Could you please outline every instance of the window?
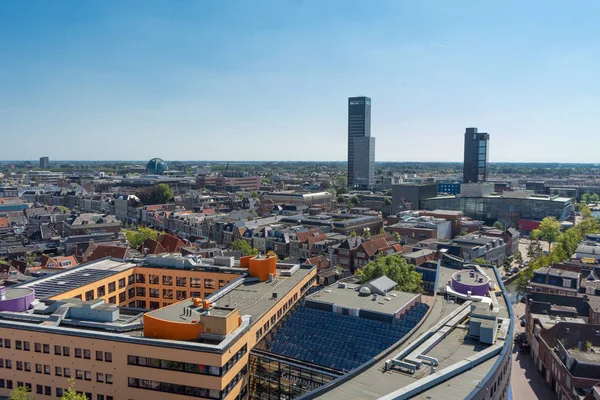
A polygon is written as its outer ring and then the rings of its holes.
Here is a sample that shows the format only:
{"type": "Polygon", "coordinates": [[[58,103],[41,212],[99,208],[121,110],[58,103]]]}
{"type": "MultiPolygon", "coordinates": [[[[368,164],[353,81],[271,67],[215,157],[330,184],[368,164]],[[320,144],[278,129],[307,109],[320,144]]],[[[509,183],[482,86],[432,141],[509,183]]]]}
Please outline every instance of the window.
{"type": "Polygon", "coordinates": [[[63,356],[70,356],[70,348],[66,346],[63,346],[63,356]]]}
{"type": "Polygon", "coordinates": [[[13,389],[13,381],[11,380],[6,380],[6,388],[9,389],[13,389]]]}
{"type": "Polygon", "coordinates": [[[125,278],[122,278],[118,280],[118,285],[119,289],[121,289],[125,287],[125,278]]]}
{"type": "Polygon", "coordinates": [[[84,349],[83,356],[84,354],[84,359],[90,359],[91,357],[91,353],[89,349],[84,349]]]}
{"type": "Polygon", "coordinates": [[[176,277],[176,286],[185,287],[187,284],[187,278],[185,277],[176,277]]]}
{"type": "Polygon", "coordinates": [[[81,370],[76,369],[76,379],[80,379],[79,380],[83,379],[83,371],[81,370]]]}
{"type": "Polygon", "coordinates": [[[168,286],[172,286],[172,282],[173,278],[172,276],[164,276],[162,277],[163,283],[163,285],[168,286]]]}
{"type": "Polygon", "coordinates": [[[36,387],[36,393],[39,394],[43,394],[43,385],[41,385],[37,384],[36,387]]]}
{"type": "Polygon", "coordinates": [[[190,293],[190,298],[200,298],[202,297],[201,292],[197,291],[193,291],[191,292],[190,293]]]}
{"type": "Polygon", "coordinates": [[[149,297],[152,298],[160,298],[160,289],[154,288],[150,288],[149,291],[149,297]]]}
{"type": "Polygon", "coordinates": [[[5,368],[8,369],[12,369],[12,361],[8,359],[6,359],[5,362],[5,368]]]}
{"type": "Polygon", "coordinates": [[[135,275],[136,279],[136,283],[140,283],[145,284],[146,282],[146,278],[145,274],[137,274],[135,275]]]}
{"type": "Polygon", "coordinates": [[[42,365],[40,364],[36,364],[35,367],[36,369],[36,373],[40,373],[40,375],[43,371],[42,370],[42,365]]]}
{"type": "Polygon", "coordinates": [[[116,291],[116,286],[115,282],[112,282],[108,284],[108,292],[111,293],[112,293],[116,291]]]}
{"type": "Polygon", "coordinates": [[[62,397],[63,395],[63,389],[61,388],[56,388],[56,397],[62,397]]]}
{"type": "Polygon", "coordinates": [[[96,351],[96,360],[99,361],[103,361],[103,352],[101,351],[96,351]]]}
{"type": "Polygon", "coordinates": [[[57,355],[61,355],[61,348],[62,350],[61,346],[57,345],[55,345],[54,348],[54,354],[57,355]]]}
{"type": "Polygon", "coordinates": [[[90,301],[94,299],[94,291],[92,290],[85,292],[85,297],[86,301],[90,301]]]}
{"type": "Polygon", "coordinates": [[[29,341],[25,341],[24,344],[24,351],[30,351],[30,343],[29,341]]]}
{"type": "Polygon", "coordinates": [[[160,308],[160,303],[156,301],[150,301],[149,303],[149,307],[152,311],[153,310],[160,308]]]}
{"type": "Polygon", "coordinates": [[[55,375],[58,376],[62,376],[62,368],[60,367],[55,367],[55,375]]]}
{"type": "Polygon", "coordinates": [[[97,394],[97,400],[105,400],[105,396],[101,394],[97,394]]]}
{"type": "Polygon", "coordinates": [[[176,292],[177,300],[185,300],[187,296],[187,291],[183,290],[177,290],[176,292]]]}
{"type": "Polygon", "coordinates": [[[82,349],[80,348],[75,348],[75,358],[82,358],[82,349]]]}
{"type": "Polygon", "coordinates": [[[129,277],[128,275],[128,284],[131,285],[135,283],[135,279],[134,275],[130,275],[129,277]]]}
{"type": "Polygon", "coordinates": [[[50,365],[44,365],[44,374],[50,375],[51,373],[51,369],[50,365]]]}
{"type": "Polygon", "coordinates": [[[48,344],[44,344],[43,347],[43,353],[46,354],[50,354],[50,345],[48,344]]]}
{"type": "Polygon", "coordinates": [[[142,309],[146,309],[146,301],[142,300],[137,300],[136,303],[136,308],[142,309]]]}
{"type": "Polygon", "coordinates": [[[136,296],[142,297],[146,297],[146,288],[144,287],[137,287],[136,290],[136,296]]]}
{"type": "Polygon", "coordinates": [[[97,382],[103,383],[104,381],[104,374],[102,373],[97,373],[97,382]]]}
{"type": "Polygon", "coordinates": [[[22,341],[18,340],[15,341],[15,346],[16,350],[22,350],[22,341]]]}
{"type": "Polygon", "coordinates": [[[215,281],[216,280],[212,279],[205,278],[204,281],[204,287],[208,289],[214,289],[215,287],[215,281]]]}
{"type": "Polygon", "coordinates": [[[113,382],[113,378],[112,374],[105,374],[105,382],[108,384],[112,384],[113,382]]]}
{"type": "Polygon", "coordinates": [[[160,284],[160,280],[158,275],[149,274],[149,283],[153,285],[158,285],[160,284]]]}
{"type": "Polygon", "coordinates": [[[84,378],[85,376],[85,380],[91,381],[91,371],[85,371],[84,378]]]}
{"type": "Polygon", "coordinates": [[[128,291],[128,298],[131,299],[131,298],[135,297],[135,288],[129,288],[128,291]]]}
{"type": "Polygon", "coordinates": [[[190,277],[190,287],[195,288],[201,288],[202,286],[202,279],[200,278],[196,278],[192,277],[191,279],[190,277]]]}
{"type": "Polygon", "coordinates": [[[163,298],[166,299],[173,299],[173,290],[171,289],[163,289],[163,298]]]}
{"type": "Polygon", "coordinates": [[[64,375],[64,377],[69,377],[67,378],[71,377],[71,375],[70,368],[66,368],[66,366],[63,371],[64,375]]]}
{"type": "Polygon", "coordinates": [[[17,361],[16,364],[16,369],[22,371],[23,369],[23,362],[21,361],[17,361]]]}
{"type": "Polygon", "coordinates": [[[52,390],[51,386],[44,386],[44,394],[47,396],[51,396],[52,394],[52,390]]]}
{"type": "Polygon", "coordinates": [[[119,303],[124,303],[126,300],[126,293],[124,292],[120,293],[119,294],[119,303]]]}
{"type": "Polygon", "coordinates": [[[97,288],[97,297],[102,297],[106,294],[106,290],[104,285],[97,288]]]}
{"type": "Polygon", "coordinates": [[[25,361],[24,366],[25,371],[30,372],[31,372],[31,364],[30,362],[26,362],[25,361]]]}
{"type": "Polygon", "coordinates": [[[9,339],[4,339],[4,347],[7,348],[11,348],[11,340],[9,339]]]}
{"type": "Polygon", "coordinates": [[[116,304],[116,296],[111,296],[110,298],[109,296],[108,303],[111,304],[116,304]]]}
{"type": "Polygon", "coordinates": [[[110,352],[105,352],[104,355],[105,362],[112,362],[112,353],[110,352]]]}

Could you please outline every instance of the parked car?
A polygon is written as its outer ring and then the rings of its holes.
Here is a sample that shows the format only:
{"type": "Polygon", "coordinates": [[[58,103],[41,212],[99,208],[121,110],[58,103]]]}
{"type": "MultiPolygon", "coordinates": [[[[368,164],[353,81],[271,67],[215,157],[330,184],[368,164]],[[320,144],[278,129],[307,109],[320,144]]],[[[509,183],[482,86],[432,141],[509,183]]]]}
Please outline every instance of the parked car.
{"type": "Polygon", "coordinates": [[[515,267],[512,268],[512,272],[515,273],[519,272],[519,268],[515,266],[515,267]]]}

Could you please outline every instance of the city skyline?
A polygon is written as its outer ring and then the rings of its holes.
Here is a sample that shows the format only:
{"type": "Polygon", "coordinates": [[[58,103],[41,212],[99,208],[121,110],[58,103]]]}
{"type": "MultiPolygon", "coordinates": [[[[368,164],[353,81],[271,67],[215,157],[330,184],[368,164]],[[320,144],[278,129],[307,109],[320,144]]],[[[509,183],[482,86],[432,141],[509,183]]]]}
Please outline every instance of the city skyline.
{"type": "Polygon", "coordinates": [[[129,2],[118,5],[67,1],[54,5],[4,1],[0,6],[0,81],[4,94],[0,100],[0,131],[6,139],[1,159],[92,159],[115,160],[162,158],[169,160],[287,160],[344,161],[346,157],[346,98],[366,93],[378,103],[371,134],[378,138],[377,161],[461,161],[464,126],[483,126],[495,135],[490,162],[596,162],[594,148],[600,141],[594,131],[593,111],[600,103],[597,97],[598,29],[593,17],[600,5],[589,1],[576,8],[556,2],[447,3],[438,1],[409,4],[382,2],[376,7],[366,3],[333,1],[325,3],[311,1],[236,3],[236,7],[196,2],[129,2]],[[419,152],[414,150],[424,136],[431,144],[419,152]],[[356,60],[356,47],[363,48],[362,58],[356,60]],[[294,146],[281,137],[294,138],[294,146]]]}

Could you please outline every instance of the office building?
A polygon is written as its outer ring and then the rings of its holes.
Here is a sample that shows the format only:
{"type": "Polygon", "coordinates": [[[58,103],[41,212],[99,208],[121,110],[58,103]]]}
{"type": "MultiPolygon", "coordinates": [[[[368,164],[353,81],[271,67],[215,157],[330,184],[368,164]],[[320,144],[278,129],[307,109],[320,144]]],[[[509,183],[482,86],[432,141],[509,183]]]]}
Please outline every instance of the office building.
{"type": "Polygon", "coordinates": [[[374,183],[375,142],[375,138],[371,136],[371,98],[363,96],[361,97],[351,97],[348,101],[348,186],[352,188],[366,188],[371,187],[374,183]]]}
{"type": "Polygon", "coordinates": [[[0,396],[8,397],[11,391],[20,386],[29,388],[34,396],[61,397],[69,385],[69,378],[75,378],[75,388],[89,399],[184,399],[195,398],[218,399],[245,399],[248,391],[248,353],[293,307],[316,281],[316,267],[304,265],[278,265],[275,257],[245,257],[236,262],[231,256],[206,259],[165,254],[149,257],[141,265],[107,258],[85,264],[15,287],[0,289],[0,396]]]}
{"type": "Polygon", "coordinates": [[[39,167],[43,169],[44,168],[48,168],[49,166],[49,157],[41,157],[39,160],[39,167]]]}
{"type": "Polygon", "coordinates": [[[477,128],[466,128],[464,150],[464,162],[463,183],[468,183],[485,182],[487,175],[487,165],[489,150],[489,134],[480,132],[478,132],[477,128]]]}

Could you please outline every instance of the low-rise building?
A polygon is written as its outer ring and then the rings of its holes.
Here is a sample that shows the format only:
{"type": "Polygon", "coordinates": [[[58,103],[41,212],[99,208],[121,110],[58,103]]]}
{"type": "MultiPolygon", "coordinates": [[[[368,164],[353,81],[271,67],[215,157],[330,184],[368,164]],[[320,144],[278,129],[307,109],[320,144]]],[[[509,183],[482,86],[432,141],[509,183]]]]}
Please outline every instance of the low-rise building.
{"type": "Polygon", "coordinates": [[[470,235],[458,236],[452,240],[452,244],[461,247],[462,251],[462,257],[466,260],[472,260],[476,258],[481,258],[486,260],[491,263],[502,264],[506,257],[506,245],[502,239],[486,236],[479,234],[472,234],[470,235]]]}

